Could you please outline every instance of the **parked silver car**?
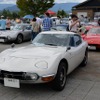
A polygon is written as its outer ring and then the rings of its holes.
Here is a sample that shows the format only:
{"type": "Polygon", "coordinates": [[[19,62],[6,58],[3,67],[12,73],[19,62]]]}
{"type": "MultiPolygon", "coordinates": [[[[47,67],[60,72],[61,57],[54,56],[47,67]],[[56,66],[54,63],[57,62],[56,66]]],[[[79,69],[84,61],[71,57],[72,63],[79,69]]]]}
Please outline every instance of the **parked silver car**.
{"type": "Polygon", "coordinates": [[[10,42],[14,41],[19,44],[20,43],[21,43],[26,40],[30,40],[31,38],[31,25],[29,24],[22,23],[24,24],[16,24],[13,28],[12,26],[11,30],[8,30],[0,31],[0,42],[10,42]]]}

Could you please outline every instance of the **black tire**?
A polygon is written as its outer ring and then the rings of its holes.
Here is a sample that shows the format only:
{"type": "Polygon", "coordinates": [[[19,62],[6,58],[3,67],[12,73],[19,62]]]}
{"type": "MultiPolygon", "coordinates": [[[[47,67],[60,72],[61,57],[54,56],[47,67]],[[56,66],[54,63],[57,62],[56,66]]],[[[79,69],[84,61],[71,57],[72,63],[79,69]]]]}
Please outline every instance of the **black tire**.
{"type": "Polygon", "coordinates": [[[63,90],[66,84],[67,76],[67,69],[66,71],[67,67],[67,64],[65,62],[61,62],[59,65],[56,77],[55,78],[52,83],[52,88],[57,91],[59,91],[63,90]]]}
{"type": "Polygon", "coordinates": [[[17,37],[16,42],[19,44],[23,42],[23,37],[20,33],[17,37]]]}
{"type": "Polygon", "coordinates": [[[96,47],[96,51],[100,51],[100,48],[96,47]]]}
{"type": "Polygon", "coordinates": [[[88,48],[85,52],[85,55],[83,60],[81,64],[82,66],[86,66],[88,61],[88,48]]]}

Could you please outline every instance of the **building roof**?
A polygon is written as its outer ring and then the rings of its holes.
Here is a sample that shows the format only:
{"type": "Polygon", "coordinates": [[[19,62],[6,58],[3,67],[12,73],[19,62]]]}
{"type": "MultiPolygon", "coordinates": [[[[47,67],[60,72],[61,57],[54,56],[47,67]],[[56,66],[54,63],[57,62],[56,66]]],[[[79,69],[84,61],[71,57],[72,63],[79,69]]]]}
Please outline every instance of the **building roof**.
{"type": "Polygon", "coordinates": [[[48,13],[51,15],[55,15],[56,13],[50,10],[47,10],[47,14],[48,13]]]}
{"type": "Polygon", "coordinates": [[[87,0],[83,2],[73,7],[73,8],[84,7],[99,7],[100,9],[100,0],[87,0]]]}

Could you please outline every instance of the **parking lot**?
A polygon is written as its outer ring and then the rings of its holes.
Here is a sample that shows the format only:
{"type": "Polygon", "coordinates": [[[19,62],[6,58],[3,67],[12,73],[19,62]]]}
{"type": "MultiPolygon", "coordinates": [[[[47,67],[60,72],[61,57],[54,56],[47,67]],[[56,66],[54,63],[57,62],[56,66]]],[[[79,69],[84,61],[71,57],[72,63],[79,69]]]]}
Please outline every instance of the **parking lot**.
{"type": "MultiPolygon", "coordinates": [[[[11,88],[7,87],[4,87],[1,83],[0,86],[0,100],[100,100],[100,53],[99,51],[91,50],[89,52],[89,59],[88,63],[86,67],[79,67],[71,73],[68,77],[67,83],[65,89],[63,91],[59,92],[53,90],[47,85],[36,85],[22,84],[20,89],[11,88]]],[[[0,43],[0,52],[8,48],[10,48],[10,44],[4,44],[0,43]]],[[[27,42],[20,44],[16,45],[16,47],[23,46],[30,44],[32,42],[27,42]]]]}

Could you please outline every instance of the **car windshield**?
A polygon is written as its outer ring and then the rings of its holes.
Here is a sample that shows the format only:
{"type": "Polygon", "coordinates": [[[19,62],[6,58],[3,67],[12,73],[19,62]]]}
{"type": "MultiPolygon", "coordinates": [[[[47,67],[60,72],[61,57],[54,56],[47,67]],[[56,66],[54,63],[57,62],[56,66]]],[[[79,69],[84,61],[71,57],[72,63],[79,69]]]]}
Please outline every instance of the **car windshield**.
{"type": "Polygon", "coordinates": [[[65,18],[61,20],[64,22],[66,22],[70,20],[66,18],[65,18]]]}
{"type": "Polygon", "coordinates": [[[14,30],[22,30],[22,25],[16,25],[11,29],[14,30]]]}
{"type": "Polygon", "coordinates": [[[67,46],[68,42],[68,34],[38,34],[36,38],[34,39],[32,43],[35,45],[40,46],[48,45],[53,46],[67,46]]]}
{"type": "Polygon", "coordinates": [[[90,29],[88,33],[91,34],[89,33],[100,34],[100,28],[94,28],[90,29]]]}
{"type": "Polygon", "coordinates": [[[98,25],[97,22],[90,22],[88,23],[87,24],[87,25],[91,25],[96,26],[98,25]]]}

